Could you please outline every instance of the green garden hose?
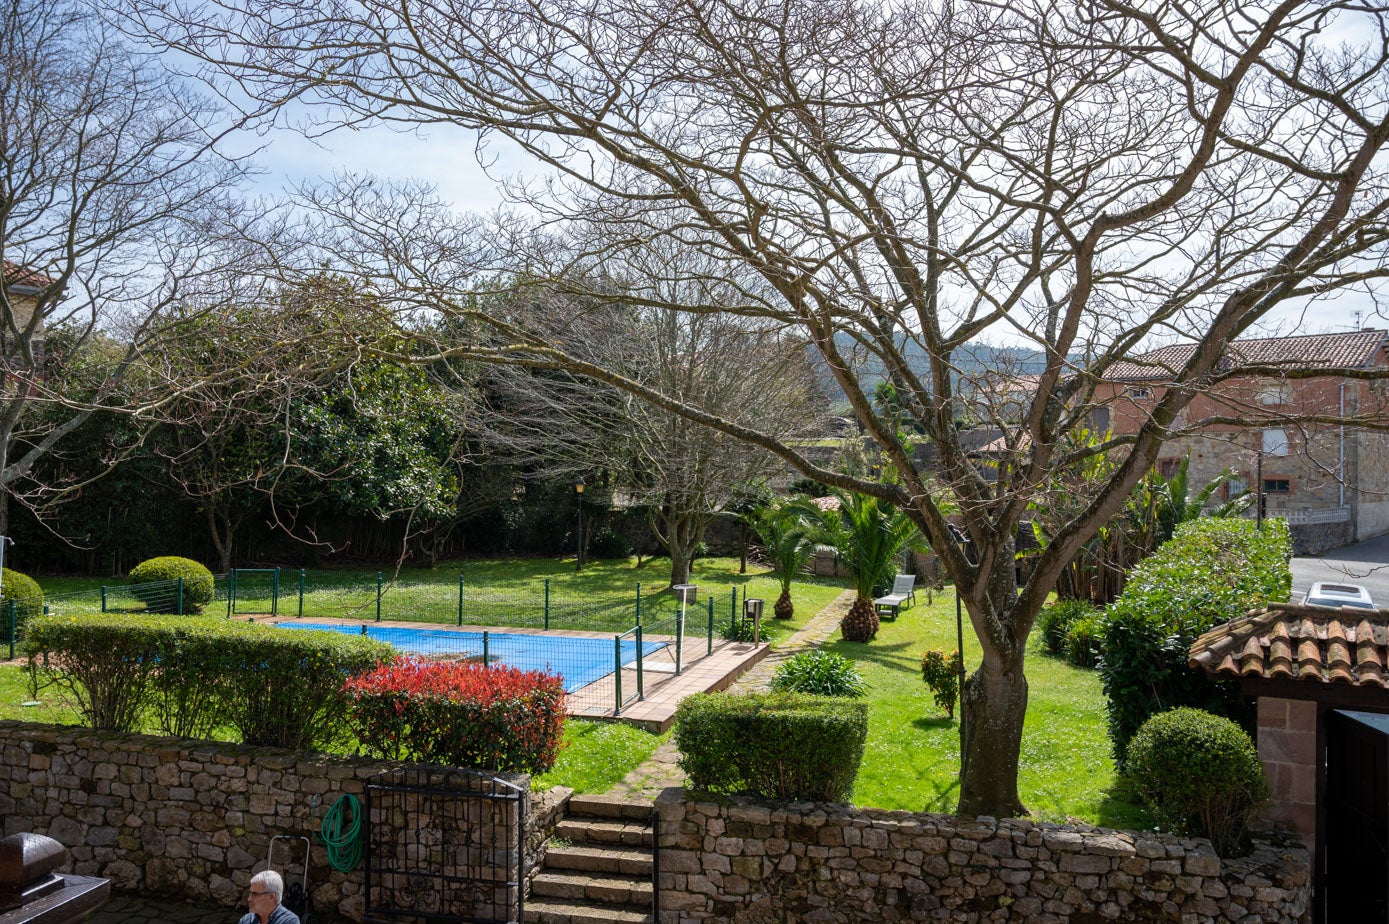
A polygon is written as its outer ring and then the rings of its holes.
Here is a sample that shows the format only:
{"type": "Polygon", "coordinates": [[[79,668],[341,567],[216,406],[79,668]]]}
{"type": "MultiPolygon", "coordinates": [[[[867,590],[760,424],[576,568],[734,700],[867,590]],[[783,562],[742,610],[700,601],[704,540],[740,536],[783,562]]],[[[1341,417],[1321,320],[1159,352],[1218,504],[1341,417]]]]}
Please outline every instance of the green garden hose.
{"type": "Polygon", "coordinates": [[[361,861],[363,852],[362,825],[362,812],[359,800],[353,794],[344,794],[338,798],[325,814],[319,836],[326,846],[328,860],[331,867],[340,872],[349,872],[356,868],[361,861]]]}

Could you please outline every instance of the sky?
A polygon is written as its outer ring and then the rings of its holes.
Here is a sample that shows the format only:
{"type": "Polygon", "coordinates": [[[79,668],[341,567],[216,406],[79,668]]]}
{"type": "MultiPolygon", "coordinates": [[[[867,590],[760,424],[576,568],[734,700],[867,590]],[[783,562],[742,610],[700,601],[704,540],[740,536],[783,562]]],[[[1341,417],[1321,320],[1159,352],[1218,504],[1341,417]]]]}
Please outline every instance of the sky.
{"type": "MultiPolygon", "coordinates": [[[[503,139],[490,139],[481,153],[488,166],[480,165],[475,131],[437,124],[420,133],[403,133],[382,125],[354,130],[338,130],[312,141],[291,128],[276,128],[261,139],[262,148],[254,158],[261,171],[256,177],[252,191],[275,198],[300,186],[344,172],[370,175],[392,181],[421,180],[435,187],[442,198],[461,211],[488,212],[505,203],[501,180],[535,175],[539,168],[523,151],[503,139]]],[[[1273,312],[1260,335],[1343,331],[1360,327],[1389,328],[1389,318],[1365,295],[1345,292],[1335,299],[1310,305],[1287,305],[1273,312]]],[[[983,339],[998,345],[1025,345],[1002,329],[983,339]]]]}

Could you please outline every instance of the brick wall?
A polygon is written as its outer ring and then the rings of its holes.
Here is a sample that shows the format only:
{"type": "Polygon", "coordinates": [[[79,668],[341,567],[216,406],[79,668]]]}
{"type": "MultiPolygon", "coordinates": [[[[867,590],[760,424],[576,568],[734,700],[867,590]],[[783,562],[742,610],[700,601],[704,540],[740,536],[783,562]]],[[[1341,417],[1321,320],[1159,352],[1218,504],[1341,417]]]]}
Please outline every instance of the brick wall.
{"type": "Polygon", "coordinates": [[[926,919],[957,922],[1026,921],[1041,924],[1102,921],[1266,924],[1307,920],[1311,891],[1309,854],[1292,834],[1271,831],[1247,858],[1221,861],[1205,840],[1008,820],[858,809],[840,805],[798,804],[768,805],[746,800],[686,801],[681,790],[670,790],[660,798],[662,924],[723,921],[888,922],[926,919]]]}
{"type": "Polygon", "coordinates": [[[1317,708],[1316,702],[1264,697],[1258,699],[1258,750],[1271,790],[1271,798],[1265,812],[1267,819],[1288,823],[1300,834],[1310,850],[1314,845],[1316,826],[1316,764],[1317,708]]]}
{"type": "MultiPolygon", "coordinates": [[[[75,728],[0,720],[0,835],[31,831],[53,837],[69,848],[73,874],[109,877],[119,890],[240,907],[252,872],[263,869],[271,836],[311,836],[310,891],[318,914],[335,914],[360,922],[363,908],[363,870],[344,874],[331,869],[316,836],[324,812],[343,793],[362,797],[366,780],[399,764],[181,739],[102,733],[75,728]]],[[[528,870],[537,869],[545,848],[544,833],[569,791],[531,794],[530,829],[527,834],[528,870]]],[[[526,787],[527,777],[514,777],[526,787]]]]}

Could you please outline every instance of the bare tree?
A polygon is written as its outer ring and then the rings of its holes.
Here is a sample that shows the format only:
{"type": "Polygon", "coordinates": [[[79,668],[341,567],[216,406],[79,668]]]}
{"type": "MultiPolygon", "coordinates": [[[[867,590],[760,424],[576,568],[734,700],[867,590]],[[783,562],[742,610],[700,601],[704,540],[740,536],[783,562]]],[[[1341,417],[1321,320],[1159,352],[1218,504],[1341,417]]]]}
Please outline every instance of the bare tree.
{"type": "Polygon", "coordinates": [[[14,494],[39,503],[64,486],[33,484],[34,464],[99,408],[118,403],[131,413],[158,396],[137,396],[123,385],[139,347],[156,332],[164,310],[174,301],[196,302],[200,293],[219,291],[229,278],[208,275],[247,258],[248,249],[226,230],[240,222],[230,195],[240,167],[215,155],[217,110],[148,55],[126,45],[83,4],[66,0],[15,0],[0,8],[0,229],[4,276],[0,291],[0,377],[0,511],[14,494]],[[85,381],[79,393],[63,390],[75,381],[54,364],[80,359],[89,348],[105,355],[100,381],[85,381]],[[62,351],[45,357],[45,338],[62,330],[62,351]]]}
{"type": "Polygon", "coordinates": [[[818,350],[868,433],[883,446],[902,480],[891,485],[821,469],[791,444],[602,365],[463,296],[460,281],[478,282],[463,224],[428,215],[413,202],[356,203],[345,250],[403,310],[451,311],[505,339],[442,343],[444,352],[583,374],[779,455],[810,477],[900,505],[929,538],[962,594],[984,658],[965,686],[961,813],[1019,814],[1017,772],[1027,694],[1024,647],[1036,615],[1067,562],[1122,505],[1193,397],[1220,379],[1227,345],[1289,300],[1315,301],[1353,290],[1375,296],[1385,275],[1388,13],[1378,7],[1336,2],[1216,0],[1196,5],[1054,0],[874,3],[863,0],[486,0],[461,6],[417,0],[368,0],[326,10],[315,0],[230,1],[215,8],[142,5],[144,23],[270,108],[290,99],[323,104],[323,124],[374,120],[421,126],[443,120],[509,137],[551,170],[553,181],[527,191],[537,215],[606,224],[605,259],[665,237],[697,249],[743,285],[737,303],[668,306],[699,314],[728,310],[793,330],[818,350]],[[956,433],[958,356],[983,334],[1030,345],[1042,355],[1031,390],[980,467],[956,433]],[[1132,435],[1081,447],[1064,439],[1091,411],[1096,389],[1117,361],[1158,337],[1198,340],[1132,435]],[[1014,568],[1016,528],[1054,473],[1087,453],[1128,453],[1054,534],[1021,587],[1014,568]],[[893,383],[903,413],[937,448],[940,480],[974,548],[966,557],[911,455],[874,409],[865,369],[893,383]]]}

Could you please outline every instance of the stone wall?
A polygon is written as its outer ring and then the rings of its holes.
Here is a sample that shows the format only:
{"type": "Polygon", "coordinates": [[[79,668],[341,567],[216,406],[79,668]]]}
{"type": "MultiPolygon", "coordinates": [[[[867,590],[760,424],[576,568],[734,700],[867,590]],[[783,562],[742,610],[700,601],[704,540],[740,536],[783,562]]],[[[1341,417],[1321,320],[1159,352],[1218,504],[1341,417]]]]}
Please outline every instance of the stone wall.
{"type": "Polygon", "coordinates": [[[1289,529],[1292,542],[1294,555],[1314,556],[1348,544],[1354,540],[1351,522],[1347,521],[1331,523],[1308,523],[1291,524],[1289,529]]]}
{"type": "Polygon", "coordinates": [[[858,809],[840,805],[791,804],[771,806],[746,800],[686,801],[681,790],[669,790],[660,799],[662,924],[709,921],[734,922],[1020,921],[1089,924],[1102,921],[1260,924],[1309,920],[1310,857],[1295,835],[1271,832],[1248,858],[1221,861],[1207,841],[1082,827],[858,809]]]}
{"type": "MultiPolygon", "coordinates": [[[[360,922],[363,908],[363,869],[345,874],[332,870],[316,837],[324,812],[343,794],[363,795],[366,780],[399,764],[190,740],[104,733],[77,728],[0,721],[0,834],[31,831],[53,837],[69,848],[74,874],[109,877],[118,890],[240,907],[252,873],[264,868],[270,838],[280,835],[311,837],[310,889],[317,917],[326,913],[360,922]]],[[[569,792],[531,794],[531,829],[527,833],[528,870],[538,868],[546,844],[539,828],[548,828],[569,792]]]]}

